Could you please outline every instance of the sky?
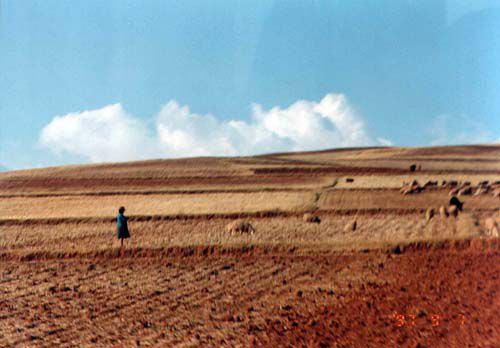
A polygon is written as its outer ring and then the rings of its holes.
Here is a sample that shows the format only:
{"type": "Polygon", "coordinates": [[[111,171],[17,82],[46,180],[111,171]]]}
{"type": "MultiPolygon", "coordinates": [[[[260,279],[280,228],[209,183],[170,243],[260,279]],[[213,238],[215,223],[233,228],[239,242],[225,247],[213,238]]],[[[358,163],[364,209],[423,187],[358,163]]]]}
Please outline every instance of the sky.
{"type": "Polygon", "coordinates": [[[0,0],[0,168],[17,169],[79,163],[217,155],[232,156],[356,146],[419,146],[500,142],[500,0],[338,1],[332,0],[274,1],[270,0],[194,1],[44,1],[0,0]]]}

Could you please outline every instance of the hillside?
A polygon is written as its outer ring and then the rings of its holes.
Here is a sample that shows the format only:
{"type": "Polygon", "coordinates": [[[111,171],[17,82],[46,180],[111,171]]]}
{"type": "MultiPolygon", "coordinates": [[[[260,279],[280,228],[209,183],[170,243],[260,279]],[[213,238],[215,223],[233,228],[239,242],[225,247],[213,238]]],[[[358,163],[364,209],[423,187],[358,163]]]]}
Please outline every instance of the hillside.
{"type": "Polygon", "coordinates": [[[172,346],[359,347],[404,346],[463,347],[465,341],[469,346],[488,347],[500,340],[497,312],[499,268],[500,244],[491,222],[500,223],[500,146],[454,146],[422,148],[360,148],[228,158],[214,157],[65,166],[0,173],[0,269],[2,273],[0,347],[172,346]],[[121,205],[125,206],[132,238],[121,248],[116,236],[116,213],[121,205]],[[450,194],[456,194],[465,207],[457,216],[440,214],[440,206],[449,211],[450,194]],[[228,229],[238,218],[249,222],[256,231],[252,234],[228,229]],[[319,223],[308,222],[306,214],[318,218],[319,223]]]}

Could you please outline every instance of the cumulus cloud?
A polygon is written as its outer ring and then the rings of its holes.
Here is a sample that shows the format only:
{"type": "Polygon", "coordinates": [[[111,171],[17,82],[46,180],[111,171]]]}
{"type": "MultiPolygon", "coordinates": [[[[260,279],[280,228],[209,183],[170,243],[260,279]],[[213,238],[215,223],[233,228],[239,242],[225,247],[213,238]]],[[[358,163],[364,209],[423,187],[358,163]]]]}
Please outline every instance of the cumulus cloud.
{"type": "Polygon", "coordinates": [[[57,116],[41,130],[39,142],[58,154],[65,152],[86,157],[92,162],[98,162],[114,160],[119,161],[133,159],[147,158],[156,153],[155,142],[150,136],[147,127],[140,121],[127,114],[120,104],[113,104],[100,109],[72,113],[62,116],[57,116]]]}
{"type": "Polygon", "coordinates": [[[149,128],[146,121],[129,115],[120,104],[109,105],[101,109],[78,112],[56,117],[42,129],[39,140],[42,145],[57,153],[68,153],[83,156],[94,162],[131,160],[158,157],[175,157],[221,155],[244,155],[280,151],[294,151],[311,150],[337,147],[360,146],[379,144],[386,145],[391,142],[381,137],[374,141],[368,133],[364,121],[356,113],[342,94],[328,94],[319,102],[300,100],[286,108],[274,107],[266,111],[259,103],[252,105],[250,120],[220,120],[210,114],[198,114],[191,111],[188,106],[182,106],[173,100],[164,105],[154,119],[154,127],[149,128]]]}

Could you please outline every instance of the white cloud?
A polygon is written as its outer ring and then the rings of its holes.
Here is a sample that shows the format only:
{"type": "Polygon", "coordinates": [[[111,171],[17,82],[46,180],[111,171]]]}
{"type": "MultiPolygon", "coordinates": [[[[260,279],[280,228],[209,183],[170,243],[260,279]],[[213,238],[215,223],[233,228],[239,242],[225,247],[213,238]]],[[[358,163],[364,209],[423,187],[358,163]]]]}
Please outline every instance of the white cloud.
{"type": "Polygon", "coordinates": [[[174,101],[170,101],[161,109],[156,118],[157,141],[164,154],[171,157],[192,156],[219,155],[232,155],[237,153],[228,138],[228,134],[224,130],[224,124],[222,124],[213,116],[209,114],[205,115],[201,115],[190,112],[189,107],[185,106],[180,106],[174,101]]]}
{"type": "Polygon", "coordinates": [[[174,157],[220,155],[245,155],[278,151],[295,151],[379,144],[385,145],[391,143],[386,139],[378,137],[376,142],[369,136],[364,123],[341,94],[328,94],[319,102],[300,100],[284,109],[277,107],[265,110],[258,104],[252,105],[252,113],[249,121],[237,120],[222,121],[210,114],[201,115],[191,112],[188,106],[181,106],[173,100],[164,105],[154,119],[154,130],[148,129],[146,121],[130,116],[120,104],[109,105],[101,109],[72,113],[62,116],[57,116],[42,130],[39,141],[44,146],[57,153],[68,153],[83,156],[94,162],[131,160],[158,157],[174,157]]]}
{"type": "Polygon", "coordinates": [[[80,112],[71,113],[64,116],[57,116],[47,125],[43,128],[39,139],[40,143],[58,154],[65,152],[86,157],[92,162],[112,161],[146,158],[156,153],[154,140],[150,138],[146,126],[140,121],[128,115],[120,104],[113,104],[100,109],[80,112]]]}
{"type": "Polygon", "coordinates": [[[382,146],[393,146],[393,142],[390,140],[382,137],[378,137],[377,140],[378,143],[382,146]]]}
{"type": "Polygon", "coordinates": [[[450,145],[492,143],[494,138],[484,125],[465,115],[460,115],[440,114],[431,123],[431,127],[427,130],[431,137],[431,145],[450,145]]]}
{"type": "Polygon", "coordinates": [[[466,16],[470,16],[478,12],[486,10],[493,10],[498,7],[498,0],[476,0],[472,1],[468,0],[447,0],[444,5],[445,5],[445,11],[447,19],[447,24],[450,25],[466,16]]]}

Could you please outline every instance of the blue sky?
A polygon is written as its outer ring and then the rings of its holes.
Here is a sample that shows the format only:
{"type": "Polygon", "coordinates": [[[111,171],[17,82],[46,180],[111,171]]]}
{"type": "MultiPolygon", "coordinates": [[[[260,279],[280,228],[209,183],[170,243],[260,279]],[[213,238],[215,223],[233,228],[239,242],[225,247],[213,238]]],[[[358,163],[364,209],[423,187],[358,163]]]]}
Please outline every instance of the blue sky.
{"type": "Polygon", "coordinates": [[[13,169],[63,164],[198,155],[233,155],[259,153],[275,150],[303,150],[338,146],[390,144],[395,146],[498,142],[500,138],[500,1],[494,1],[205,1],[15,1],[3,0],[0,14],[0,165],[13,169]]]}

